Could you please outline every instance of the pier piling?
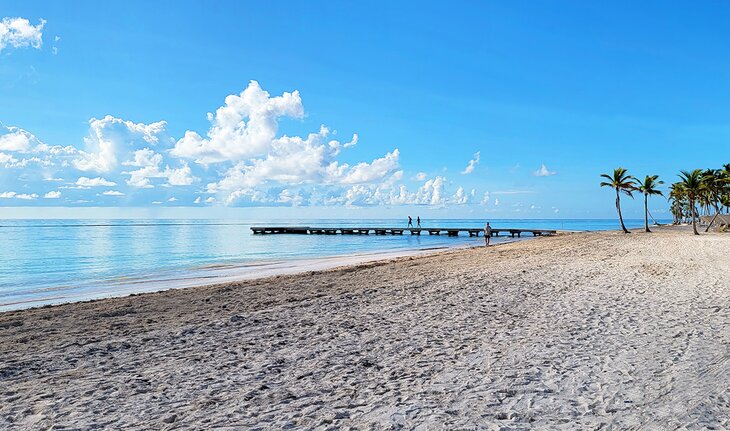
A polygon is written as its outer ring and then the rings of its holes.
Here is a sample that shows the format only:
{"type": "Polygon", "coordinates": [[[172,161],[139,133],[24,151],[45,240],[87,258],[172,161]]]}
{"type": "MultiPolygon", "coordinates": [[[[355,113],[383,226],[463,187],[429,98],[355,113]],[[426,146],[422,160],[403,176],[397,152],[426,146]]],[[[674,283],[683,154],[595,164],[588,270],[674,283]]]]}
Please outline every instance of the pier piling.
{"type": "MultiPolygon", "coordinates": [[[[403,235],[404,231],[408,230],[411,235],[416,235],[420,236],[422,231],[426,231],[431,235],[440,235],[444,232],[450,237],[457,237],[462,232],[466,232],[471,237],[478,237],[483,230],[479,228],[458,228],[454,227],[438,228],[404,228],[382,227],[319,227],[297,226],[255,226],[250,228],[253,234],[259,235],[272,234],[301,234],[324,235],[369,235],[371,231],[376,235],[403,235]]],[[[534,236],[543,236],[556,234],[557,230],[543,229],[525,229],[503,228],[492,228],[491,236],[498,238],[501,232],[508,233],[512,238],[516,237],[520,238],[522,233],[530,233],[534,236]]]]}

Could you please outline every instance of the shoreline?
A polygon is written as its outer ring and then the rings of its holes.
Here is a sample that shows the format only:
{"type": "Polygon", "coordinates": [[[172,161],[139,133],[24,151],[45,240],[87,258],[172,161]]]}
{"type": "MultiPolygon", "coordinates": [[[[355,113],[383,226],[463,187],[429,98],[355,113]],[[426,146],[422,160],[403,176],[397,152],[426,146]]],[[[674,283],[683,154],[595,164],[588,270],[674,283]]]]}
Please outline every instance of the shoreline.
{"type": "Polygon", "coordinates": [[[652,234],[597,232],[553,236],[489,247],[467,248],[253,280],[0,313],[0,427],[10,429],[76,427],[182,429],[223,428],[436,428],[725,429],[730,427],[730,290],[727,234],[688,235],[687,229],[661,228],[652,234]]]}
{"type": "MultiPolygon", "coordinates": [[[[360,254],[401,252],[436,247],[451,247],[466,244],[480,246],[484,240],[467,238],[413,237],[399,239],[394,237],[365,240],[358,237],[342,238],[332,241],[319,238],[298,239],[280,237],[270,241],[245,234],[251,221],[223,222],[185,220],[109,220],[79,219],[75,220],[53,220],[43,223],[30,220],[11,220],[0,226],[12,240],[2,257],[6,264],[0,272],[0,312],[98,298],[247,279],[245,272],[257,272],[264,262],[273,268],[289,266],[289,262],[305,261],[300,265],[304,271],[310,260],[360,254]],[[144,233],[140,242],[132,240],[135,236],[144,233]],[[90,231],[72,229],[73,233],[68,234],[66,226],[90,231]],[[41,239],[37,234],[37,228],[43,228],[41,239]],[[236,227],[232,230],[219,226],[236,227]]],[[[500,223],[518,228],[546,228],[560,231],[609,229],[606,220],[600,219],[518,219],[506,220],[494,219],[500,223]]],[[[471,226],[476,219],[439,221],[444,225],[471,226]]],[[[333,219],[317,221],[324,224],[355,225],[352,220],[345,221],[333,219]]],[[[268,274],[290,273],[295,271],[270,269],[268,274]]]]}
{"type": "MultiPolygon", "coordinates": [[[[289,275],[314,271],[319,271],[401,257],[419,256],[447,251],[479,247],[483,245],[458,244],[420,248],[399,248],[317,257],[306,257],[272,261],[262,260],[237,264],[210,264],[178,271],[167,270],[156,274],[118,277],[119,281],[105,280],[91,283],[87,286],[81,284],[76,286],[75,291],[63,293],[64,286],[53,286],[42,289],[42,291],[62,292],[58,295],[10,302],[0,302],[0,314],[13,311],[100,300],[165,291],[173,289],[186,289],[212,286],[284,275],[289,275]],[[183,272],[185,276],[164,276],[176,272],[183,272]]],[[[502,238],[506,240],[493,245],[505,244],[534,238],[502,238]]]]}
{"type": "MultiPolygon", "coordinates": [[[[420,248],[399,248],[317,257],[305,257],[272,261],[264,260],[236,264],[216,263],[190,268],[167,270],[154,274],[121,276],[116,278],[121,281],[100,280],[73,286],[83,291],[67,293],[62,295],[0,303],[0,314],[15,311],[117,298],[165,291],[173,289],[186,289],[214,286],[285,275],[293,275],[313,271],[320,271],[402,257],[421,256],[445,251],[484,247],[481,243],[472,245],[460,244],[420,248]],[[180,271],[185,273],[184,277],[166,277],[164,275],[180,271]],[[115,290],[108,291],[109,287],[115,290]]],[[[619,233],[619,230],[557,230],[557,235],[609,232],[619,233]]],[[[505,240],[491,245],[495,246],[521,241],[538,239],[534,237],[515,238],[499,237],[505,240]]],[[[682,229],[692,225],[681,225],[661,224],[649,226],[654,229],[682,229]]],[[[63,292],[65,285],[43,287],[40,291],[54,291],[63,292]]],[[[632,230],[639,232],[638,228],[632,230]]]]}

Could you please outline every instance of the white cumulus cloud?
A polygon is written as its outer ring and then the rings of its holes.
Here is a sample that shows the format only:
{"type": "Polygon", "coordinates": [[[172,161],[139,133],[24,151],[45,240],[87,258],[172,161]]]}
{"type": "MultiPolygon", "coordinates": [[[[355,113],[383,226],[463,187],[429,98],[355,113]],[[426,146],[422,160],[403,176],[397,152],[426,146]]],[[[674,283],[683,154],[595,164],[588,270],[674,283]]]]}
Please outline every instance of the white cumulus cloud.
{"type": "Polygon", "coordinates": [[[402,178],[402,171],[398,171],[389,178],[379,183],[371,184],[358,184],[349,188],[340,196],[334,195],[328,197],[321,202],[326,205],[343,204],[350,206],[389,205],[424,205],[440,207],[451,204],[462,205],[472,202],[476,195],[476,190],[467,191],[459,185],[452,196],[447,190],[448,179],[440,175],[427,180],[414,191],[409,191],[407,187],[399,182],[402,178]]]}
{"type": "Polygon", "coordinates": [[[182,162],[180,168],[172,168],[168,165],[163,168],[161,166],[163,159],[162,155],[154,152],[148,148],[135,151],[133,161],[123,163],[130,166],[139,167],[139,169],[124,173],[131,175],[127,182],[128,185],[139,188],[150,188],[154,187],[150,180],[155,178],[166,179],[168,185],[177,186],[191,185],[195,179],[192,175],[192,171],[186,162],[182,162]]]}
{"type": "Polygon", "coordinates": [[[488,192],[485,192],[480,202],[481,205],[488,205],[488,204],[490,200],[490,192],[486,191],[488,192]]]}
{"type": "Polygon", "coordinates": [[[101,119],[92,118],[89,122],[90,126],[89,134],[84,140],[86,149],[79,152],[79,157],[72,162],[77,169],[84,171],[105,172],[111,172],[120,164],[120,160],[124,161],[129,158],[131,153],[144,145],[154,145],[160,142],[161,135],[165,132],[166,124],[165,120],[148,124],[136,123],[108,115],[101,119]]]}
{"type": "Polygon", "coordinates": [[[33,200],[38,198],[39,196],[38,194],[34,193],[30,194],[19,194],[15,195],[15,198],[25,200],[33,200]]]}
{"type": "Polygon", "coordinates": [[[357,133],[353,134],[353,137],[350,142],[345,143],[343,146],[345,148],[350,148],[355,146],[356,145],[357,145],[359,138],[357,134],[355,134],[357,133]]]}
{"type": "Polygon", "coordinates": [[[470,202],[474,198],[476,194],[476,190],[472,189],[468,194],[463,187],[459,186],[455,193],[452,197],[450,202],[454,204],[460,205],[464,205],[470,202]]]}
{"type": "Polygon", "coordinates": [[[83,176],[78,178],[75,184],[80,187],[88,187],[111,186],[115,186],[116,184],[115,182],[107,180],[101,177],[92,178],[84,177],[83,176]]]}
{"type": "Polygon", "coordinates": [[[545,164],[542,164],[539,169],[533,172],[534,177],[535,176],[542,177],[556,175],[557,172],[549,170],[545,164]]]}
{"type": "Polygon", "coordinates": [[[425,182],[419,189],[416,195],[415,203],[422,204],[428,204],[436,206],[445,204],[443,195],[446,179],[441,176],[436,176],[436,177],[425,182]]]}
{"type": "MultiPolygon", "coordinates": [[[[301,97],[297,91],[272,96],[253,81],[241,93],[227,96],[223,105],[209,115],[210,126],[205,133],[188,130],[181,139],[168,135],[166,121],[136,122],[108,115],[90,119],[88,133],[76,146],[53,146],[45,144],[28,131],[0,124],[0,169],[0,180],[10,190],[36,190],[28,193],[4,192],[0,197],[10,199],[59,198],[63,190],[64,203],[107,202],[101,196],[130,196],[123,201],[131,205],[178,201],[189,204],[292,205],[429,205],[468,204],[480,200],[474,198],[476,192],[453,185],[443,176],[430,177],[424,172],[415,171],[419,186],[409,188],[404,184],[398,147],[363,160],[347,158],[348,149],[361,144],[355,132],[350,140],[336,138],[337,133],[322,125],[314,132],[298,136],[279,133],[279,122],[285,119],[304,119],[305,115],[301,97]],[[60,182],[52,192],[47,192],[47,181],[60,182]],[[165,189],[175,187],[174,194],[165,189]]],[[[481,154],[477,152],[463,173],[473,172],[481,154]]]]}
{"type": "Polygon", "coordinates": [[[384,157],[373,160],[371,163],[362,162],[350,168],[346,163],[338,167],[335,162],[328,167],[329,173],[333,174],[331,181],[343,184],[358,184],[381,180],[382,179],[396,170],[399,166],[399,150],[396,149],[392,152],[387,153],[384,157]]]}
{"type": "Polygon", "coordinates": [[[300,206],[303,202],[303,198],[299,193],[294,193],[287,189],[283,189],[280,193],[278,197],[277,202],[283,203],[287,203],[293,206],[300,206]]]}
{"type": "Polygon", "coordinates": [[[27,152],[31,147],[31,143],[34,138],[32,134],[22,129],[14,127],[7,127],[8,132],[0,136],[0,151],[21,152],[27,152]]]}
{"type": "Polygon", "coordinates": [[[33,26],[28,19],[19,17],[7,17],[0,19],[0,52],[9,47],[15,48],[32,47],[40,50],[42,44],[42,31],[46,21],[41,19],[38,25],[33,26]]]}
{"type": "Polygon", "coordinates": [[[280,96],[272,97],[255,81],[251,81],[246,89],[238,95],[230,95],[225,98],[225,105],[207,116],[212,125],[204,138],[194,131],[187,131],[182,139],[178,140],[171,152],[174,156],[191,159],[202,164],[207,164],[226,161],[236,161],[251,157],[261,156],[268,153],[278,130],[278,122],[281,117],[301,118],[305,115],[302,102],[298,91],[284,93],[280,96]]]}
{"type": "Polygon", "coordinates": [[[470,160],[465,168],[461,173],[464,175],[471,174],[479,163],[480,161],[480,153],[479,151],[475,153],[474,152],[473,159],[470,160]]]}
{"type": "Polygon", "coordinates": [[[396,149],[371,162],[362,162],[352,166],[346,163],[340,163],[334,159],[342,147],[339,141],[329,139],[330,130],[322,125],[319,132],[309,134],[307,138],[283,136],[274,140],[266,156],[239,162],[225,171],[223,178],[217,182],[207,184],[208,193],[227,192],[224,202],[232,203],[243,197],[255,198],[259,187],[272,184],[288,186],[310,184],[318,184],[326,186],[361,184],[381,181],[395,172],[399,166],[399,151],[396,149]]]}

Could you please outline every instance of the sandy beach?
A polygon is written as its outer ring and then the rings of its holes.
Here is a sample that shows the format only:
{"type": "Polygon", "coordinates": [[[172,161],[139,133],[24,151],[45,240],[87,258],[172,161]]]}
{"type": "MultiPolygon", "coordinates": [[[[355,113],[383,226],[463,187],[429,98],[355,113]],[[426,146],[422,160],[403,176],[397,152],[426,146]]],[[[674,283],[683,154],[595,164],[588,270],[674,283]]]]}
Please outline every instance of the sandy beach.
{"type": "Polygon", "coordinates": [[[0,313],[0,429],[587,429],[730,429],[730,235],[715,233],[694,237],[684,229],[663,228],[652,234],[588,233],[568,234],[490,247],[442,252],[426,256],[398,258],[322,271],[42,308],[0,313]]]}

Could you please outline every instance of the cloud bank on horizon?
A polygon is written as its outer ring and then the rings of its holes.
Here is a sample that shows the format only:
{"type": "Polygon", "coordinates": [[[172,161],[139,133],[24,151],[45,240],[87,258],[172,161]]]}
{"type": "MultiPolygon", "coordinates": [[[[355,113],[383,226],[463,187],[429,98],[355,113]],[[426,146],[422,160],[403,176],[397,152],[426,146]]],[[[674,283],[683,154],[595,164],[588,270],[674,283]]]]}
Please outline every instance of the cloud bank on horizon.
{"type": "MultiPolygon", "coordinates": [[[[333,138],[333,132],[325,125],[305,136],[280,135],[279,123],[283,118],[300,119],[306,114],[299,91],[287,92],[273,97],[254,80],[241,93],[227,96],[222,107],[207,115],[211,127],[203,134],[189,129],[178,140],[168,134],[166,122],[138,123],[109,115],[90,119],[88,134],[79,140],[80,146],[49,145],[29,131],[16,126],[3,126],[0,130],[0,160],[2,185],[16,187],[0,191],[0,199],[28,202],[38,200],[51,199],[69,204],[131,205],[165,201],[181,205],[208,205],[212,204],[266,206],[289,205],[337,205],[360,206],[385,205],[461,205],[475,202],[476,191],[457,186],[449,193],[451,184],[443,174],[429,178],[422,171],[417,174],[418,187],[410,189],[403,182],[404,171],[400,167],[400,150],[395,148],[378,158],[351,164],[337,160],[341,153],[359,144],[356,133],[346,143],[333,138]]],[[[480,161],[478,151],[462,173],[471,175],[480,161]]]]}

